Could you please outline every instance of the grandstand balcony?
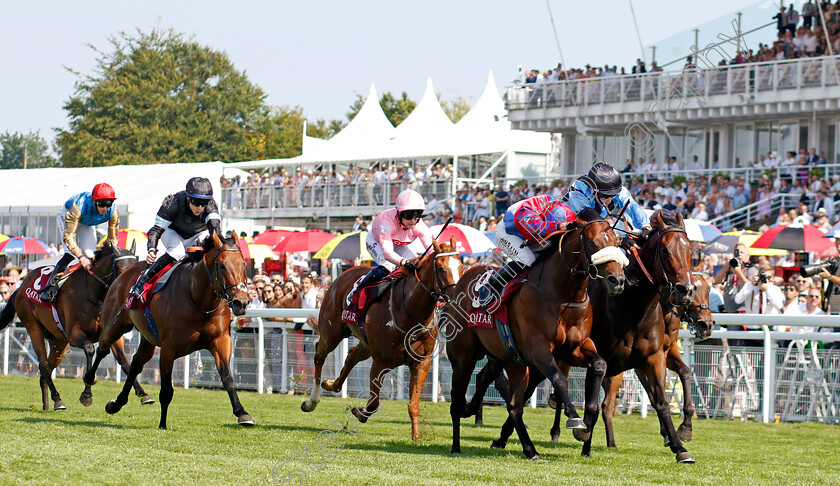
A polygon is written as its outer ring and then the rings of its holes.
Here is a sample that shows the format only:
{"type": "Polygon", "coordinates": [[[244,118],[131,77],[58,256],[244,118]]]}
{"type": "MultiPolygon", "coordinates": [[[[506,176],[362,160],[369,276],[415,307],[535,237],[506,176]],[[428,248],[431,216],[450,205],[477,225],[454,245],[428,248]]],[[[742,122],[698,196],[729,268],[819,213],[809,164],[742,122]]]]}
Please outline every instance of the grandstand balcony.
{"type": "Polygon", "coordinates": [[[531,84],[514,84],[506,89],[506,107],[514,129],[558,132],[568,130],[601,130],[622,129],[637,120],[645,121],[645,113],[662,115],[665,125],[689,125],[720,120],[755,119],[840,110],[840,56],[808,58],[671,72],[661,72],[531,84]]]}

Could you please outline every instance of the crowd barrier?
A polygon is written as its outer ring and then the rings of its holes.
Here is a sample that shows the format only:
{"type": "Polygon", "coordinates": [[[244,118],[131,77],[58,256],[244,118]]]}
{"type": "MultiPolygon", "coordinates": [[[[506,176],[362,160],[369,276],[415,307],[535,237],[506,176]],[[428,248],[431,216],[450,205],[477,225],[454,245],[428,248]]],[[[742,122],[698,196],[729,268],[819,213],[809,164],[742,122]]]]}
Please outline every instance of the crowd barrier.
{"type": "MultiPolygon", "coordinates": [[[[756,329],[745,331],[714,330],[711,339],[755,342],[759,346],[738,346],[695,341],[687,330],[680,331],[682,359],[692,368],[692,389],[697,415],[703,418],[750,419],[764,421],[840,423],[840,350],[828,348],[840,340],[838,332],[796,332],[800,327],[839,328],[837,316],[810,316],[714,314],[718,326],[748,326],[756,329]],[[792,330],[772,331],[773,326],[783,326],[792,330]]],[[[231,332],[234,342],[231,364],[237,387],[262,393],[308,393],[312,385],[312,359],[318,336],[304,324],[303,330],[294,331],[295,324],[305,323],[307,317],[317,316],[317,310],[289,309],[253,309],[244,316],[251,322],[231,332]]],[[[2,374],[38,376],[38,365],[25,329],[18,324],[8,327],[2,334],[2,374]]],[[[207,351],[200,351],[177,360],[172,378],[177,386],[221,387],[213,359],[207,351]]],[[[421,398],[437,402],[448,400],[451,387],[451,368],[443,346],[438,345],[432,359],[432,365],[421,398]]],[[[644,417],[651,410],[637,378],[627,372],[619,395],[621,412],[640,412],[644,417]]],[[[345,397],[364,397],[368,392],[369,359],[357,365],[341,392],[324,394],[345,397]]],[[[409,372],[404,365],[388,374],[380,396],[400,400],[409,399],[409,372]]],[[[70,347],[68,353],[54,375],[80,378],[86,365],[83,350],[70,347]]],[[[336,377],[350,347],[359,343],[352,337],[343,341],[329,357],[323,369],[322,380],[336,377]]],[[[585,370],[573,367],[568,382],[574,404],[582,406],[585,370]]],[[[682,390],[678,377],[670,371],[666,382],[673,412],[679,412],[682,402],[682,390]]],[[[121,381],[123,374],[109,355],[98,370],[98,378],[121,381]]],[[[146,366],[140,380],[144,383],[159,384],[157,354],[146,366]]],[[[549,396],[548,382],[543,382],[530,402],[531,407],[545,406],[549,396]]],[[[133,331],[125,336],[128,356],[132,356],[139,342],[138,332],[133,331]]],[[[502,400],[492,386],[487,395],[487,403],[501,404],[502,400]]],[[[76,391],[65,388],[61,390],[66,401],[76,391]]],[[[474,392],[474,377],[467,393],[474,392]]],[[[481,361],[474,374],[484,365],[481,361]]]]}

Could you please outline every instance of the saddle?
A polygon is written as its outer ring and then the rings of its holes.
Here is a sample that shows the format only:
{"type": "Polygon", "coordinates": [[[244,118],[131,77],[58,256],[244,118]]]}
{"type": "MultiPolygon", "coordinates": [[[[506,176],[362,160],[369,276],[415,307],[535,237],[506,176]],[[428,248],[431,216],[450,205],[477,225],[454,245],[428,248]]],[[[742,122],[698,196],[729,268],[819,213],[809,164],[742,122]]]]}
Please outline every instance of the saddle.
{"type": "MultiPolygon", "coordinates": [[[[350,302],[342,311],[341,319],[343,323],[356,326],[363,327],[366,314],[372,304],[377,301],[401,278],[406,275],[401,269],[397,269],[383,279],[367,286],[356,289],[350,302]]],[[[354,289],[364,277],[362,276],[356,282],[354,289]]]]}
{"type": "MultiPolygon", "coordinates": [[[[174,262],[166,267],[144,284],[140,300],[135,298],[133,294],[129,294],[124,305],[125,309],[135,308],[142,309],[146,307],[144,303],[148,302],[153,295],[159,292],[164,288],[173,272],[182,262],[174,262]]],[[[135,283],[140,279],[142,272],[138,274],[133,283],[135,283]]]]}
{"type": "MultiPolygon", "coordinates": [[[[490,329],[495,327],[506,350],[512,359],[521,366],[526,364],[516,346],[509,325],[508,301],[519,291],[526,279],[530,270],[529,268],[506,284],[497,300],[491,303],[485,308],[479,307],[476,301],[472,300],[472,307],[468,316],[468,327],[478,327],[490,329]]],[[[496,273],[502,269],[490,269],[477,280],[473,290],[473,295],[477,296],[480,288],[496,273]]]]}
{"type": "MultiPolygon", "coordinates": [[[[42,301],[40,297],[40,292],[46,287],[53,272],[55,266],[45,266],[37,270],[39,274],[30,284],[23,288],[24,295],[32,302],[47,309],[55,308],[52,303],[42,301]]],[[[77,263],[58,275],[56,282],[57,288],[56,299],[61,288],[69,277],[82,266],[77,263]]]]}

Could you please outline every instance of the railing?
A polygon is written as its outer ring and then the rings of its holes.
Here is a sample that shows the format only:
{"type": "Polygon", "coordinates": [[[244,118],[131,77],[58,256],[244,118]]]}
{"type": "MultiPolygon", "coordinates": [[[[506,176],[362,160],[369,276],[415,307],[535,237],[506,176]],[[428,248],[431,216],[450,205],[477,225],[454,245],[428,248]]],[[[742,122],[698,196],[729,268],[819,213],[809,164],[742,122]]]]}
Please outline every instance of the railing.
{"type": "MultiPolygon", "coordinates": [[[[661,72],[569,80],[534,84],[514,84],[506,89],[506,109],[515,110],[577,106],[638,101],[644,103],[657,102],[661,105],[683,98],[698,98],[718,94],[739,94],[752,95],[761,92],[837,85],[840,56],[824,56],[820,57],[713,67],[683,71],[661,72]]],[[[663,111],[674,107],[658,106],[663,111]]]]}
{"type": "Polygon", "coordinates": [[[774,215],[778,215],[780,209],[797,208],[800,196],[796,194],[775,194],[769,198],[756,201],[734,211],[715,217],[708,221],[724,232],[730,231],[736,228],[744,229],[750,225],[758,221],[774,215]]]}
{"type": "MultiPolygon", "coordinates": [[[[840,349],[816,349],[815,344],[840,342],[840,332],[774,332],[770,326],[837,328],[837,316],[810,316],[714,314],[718,325],[744,325],[759,329],[754,331],[713,331],[712,338],[738,339],[761,342],[761,347],[712,345],[695,342],[687,331],[681,331],[683,360],[692,368],[692,383],[697,415],[708,418],[754,417],[762,421],[816,421],[827,423],[840,423],[840,349]],[[780,341],[791,341],[786,347],[774,346],[780,341]]],[[[238,388],[251,389],[260,392],[296,390],[308,393],[312,385],[311,367],[317,334],[298,334],[291,329],[295,323],[266,321],[267,319],[290,318],[301,320],[318,314],[317,310],[285,309],[254,309],[245,314],[252,319],[248,327],[231,333],[234,341],[231,365],[238,388]]],[[[3,331],[2,361],[4,374],[38,376],[38,367],[25,328],[12,326],[3,331]]],[[[200,351],[177,360],[173,376],[176,383],[185,386],[221,387],[210,353],[200,351]]],[[[451,388],[451,367],[439,344],[421,397],[434,401],[443,400],[451,388]]],[[[620,394],[624,400],[624,411],[638,410],[647,415],[646,395],[632,373],[627,373],[620,394]]],[[[408,399],[409,375],[404,365],[389,373],[381,397],[408,399]]],[[[357,365],[339,396],[363,396],[368,391],[369,359],[357,365]]],[[[354,337],[342,342],[324,366],[322,377],[336,377],[350,346],[358,344],[354,337]]],[[[84,354],[74,349],[64,358],[57,375],[79,377],[85,365],[84,354]]],[[[569,381],[570,394],[576,404],[582,404],[585,370],[573,367],[569,381]]],[[[668,374],[668,395],[673,405],[682,403],[682,392],[675,374],[668,374]]],[[[157,355],[146,366],[140,378],[143,383],[159,383],[157,355]]],[[[97,376],[103,379],[122,379],[110,356],[102,363],[97,376]]],[[[529,404],[533,407],[546,404],[549,393],[548,383],[542,383],[529,404]]],[[[128,355],[134,355],[139,339],[134,331],[127,340],[128,355]]],[[[491,387],[486,401],[501,404],[500,396],[491,387]]],[[[38,388],[33,380],[33,397],[38,388]]],[[[475,392],[472,384],[467,393],[475,392]]],[[[62,390],[66,395],[74,390],[62,390]]]]}
{"type": "Polygon", "coordinates": [[[271,185],[226,187],[222,189],[222,209],[240,210],[247,209],[257,209],[318,208],[322,209],[333,208],[353,208],[384,209],[392,206],[398,193],[405,189],[415,189],[428,200],[431,195],[435,195],[439,202],[452,196],[452,180],[428,180],[410,182],[398,181],[341,183],[321,183],[301,185],[271,185]]]}

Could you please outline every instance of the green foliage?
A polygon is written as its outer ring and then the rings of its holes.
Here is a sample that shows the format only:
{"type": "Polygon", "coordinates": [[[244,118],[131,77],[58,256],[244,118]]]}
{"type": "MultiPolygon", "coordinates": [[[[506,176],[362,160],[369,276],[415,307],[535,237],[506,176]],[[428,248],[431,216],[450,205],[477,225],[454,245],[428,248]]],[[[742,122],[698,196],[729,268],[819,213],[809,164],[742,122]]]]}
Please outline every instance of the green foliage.
{"type": "Polygon", "coordinates": [[[0,169],[10,169],[44,167],[54,166],[57,165],[56,159],[50,154],[48,144],[45,139],[41,137],[39,132],[31,132],[27,134],[6,132],[0,135],[0,169]]]}
{"type": "Polygon", "coordinates": [[[443,100],[440,94],[437,94],[442,108],[453,123],[457,123],[471,108],[470,104],[461,95],[452,100],[448,101],[443,100]]]}
{"type": "MultiPolygon", "coordinates": [[[[37,376],[0,376],[4,399],[0,425],[4,448],[0,458],[0,483],[34,485],[83,484],[274,484],[297,468],[308,484],[422,484],[427,485],[556,484],[559,478],[576,478],[583,484],[616,485],[667,484],[693,485],[840,484],[840,473],[834,465],[840,463],[836,426],[816,424],[761,424],[756,422],[694,419],[693,440],[685,445],[698,461],[692,465],[677,464],[669,448],[663,447],[656,415],[615,414],[616,448],[605,447],[602,420],[595,426],[591,459],[580,457],[580,444],[564,429],[557,444],[547,439],[555,411],[546,408],[524,409],[528,430],[543,460],[535,463],[525,459],[515,434],[504,450],[488,448],[508,414],[503,406],[484,407],[484,419],[488,426],[475,426],[472,419],[461,420],[462,455],[451,455],[450,403],[421,402],[420,441],[412,441],[405,401],[384,400],[378,413],[361,426],[344,412],[355,400],[324,397],[314,413],[301,413],[300,404],[305,397],[238,392],[242,403],[258,424],[251,429],[237,426],[225,391],[180,387],[179,376],[168,414],[169,430],[158,430],[160,405],[142,406],[132,392],[123,411],[109,416],[103,409],[107,400],[115,398],[122,385],[102,379],[93,387],[94,405],[85,409],[74,399],[81,388],[80,380],[57,378],[56,385],[69,409],[63,412],[40,412],[41,395],[37,376]]],[[[157,399],[160,387],[143,385],[157,399]]]]}
{"type": "Polygon", "coordinates": [[[552,186],[561,185],[565,183],[564,179],[560,178],[556,179],[554,179],[551,184],[552,186]]]}
{"type": "MultiPolygon", "coordinates": [[[[407,117],[416,106],[416,102],[408,98],[407,92],[403,92],[399,98],[395,97],[390,91],[383,93],[379,101],[381,108],[393,126],[397,126],[407,117]]],[[[356,100],[350,105],[350,110],[346,115],[350,121],[354,118],[364,104],[365,99],[363,95],[356,93],[356,100]]]]}
{"type": "Polygon", "coordinates": [[[672,184],[674,186],[686,182],[686,177],[682,175],[678,175],[673,177],[672,184]]]}
{"type": "Polygon", "coordinates": [[[313,137],[325,139],[329,139],[343,129],[346,124],[341,121],[336,119],[332,119],[328,121],[323,119],[318,119],[313,123],[309,123],[307,126],[307,135],[313,137]]]}
{"type": "Polygon", "coordinates": [[[94,75],[78,75],[74,95],[63,105],[69,117],[69,130],[59,132],[56,140],[64,166],[99,166],[125,164],[208,161],[213,160],[231,161],[247,159],[244,148],[254,141],[247,135],[258,130],[257,122],[265,119],[263,90],[250,82],[244,72],[237,71],[227,54],[198,44],[171,29],[164,31],[155,29],[147,33],[138,30],[134,37],[124,33],[109,38],[110,52],[95,50],[98,56],[94,75]]]}
{"type": "Polygon", "coordinates": [[[824,175],[824,169],[819,167],[815,167],[808,170],[808,175],[811,176],[815,176],[819,179],[822,179],[824,175]]]}

